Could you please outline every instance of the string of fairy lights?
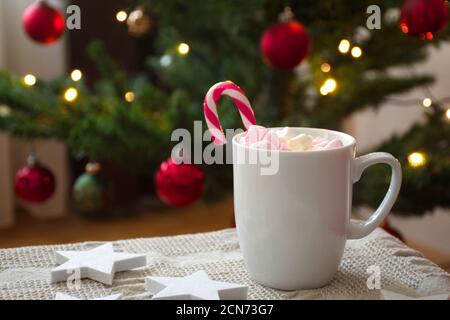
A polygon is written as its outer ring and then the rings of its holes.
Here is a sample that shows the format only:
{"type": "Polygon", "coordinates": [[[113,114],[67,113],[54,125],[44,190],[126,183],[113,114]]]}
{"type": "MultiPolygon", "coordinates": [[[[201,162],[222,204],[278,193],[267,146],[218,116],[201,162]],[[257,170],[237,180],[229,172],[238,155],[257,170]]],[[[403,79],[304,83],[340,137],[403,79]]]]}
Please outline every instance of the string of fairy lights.
{"type": "MultiPolygon", "coordinates": [[[[352,45],[348,39],[342,39],[337,46],[337,50],[344,55],[350,54],[355,59],[361,58],[363,54],[362,48],[356,45],[352,45]]],[[[418,168],[427,164],[427,156],[424,151],[417,150],[408,154],[407,161],[411,168],[418,168]]],[[[338,84],[336,80],[332,77],[327,77],[319,88],[320,95],[326,96],[336,91],[338,84]]],[[[79,94],[77,89],[73,86],[68,86],[63,93],[63,97],[66,102],[72,103],[77,99],[79,94]]],[[[185,42],[181,42],[176,45],[176,50],[180,56],[185,56],[189,54],[190,48],[189,44],[185,42]]],[[[36,77],[32,74],[26,74],[23,78],[23,84],[26,86],[31,87],[35,85],[37,81],[36,77]]],[[[73,82],[77,82],[81,80],[83,76],[82,70],[75,69],[70,73],[70,77],[73,82]]],[[[128,17],[126,10],[121,10],[116,13],[115,19],[120,23],[126,22],[128,17]]],[[[161,66],[168,67],[172,62],[172,56],[169,54],[165,54],[161,56],[160,61],[161,66]]],[[[320,64],[320,70],[326,74],[330,73],[332,70],[332,65],[326,61],[320,64]]],[[[424,108],[430,108],[435,104],[431,97],[426,97],[420,102],[424,108]]],[[[127,91],[124,95],[124,100],[129,103],[133,102],[135,99],[135,93],[132,91],[127,91]]],[[[450,108],[446,108],[445,116],[450,122],[450,108]]],[[[412,102],[417,103],[416,99],[412,102]]]]}
{"type": "MultiPolygon", "coordinates": [[[[79,94],[78,89],[73,86],[68,86],[65,90],[62,96],[66,102],[72,103],[78,98],[79,94]]],[[[190,49],[190,45],[185,42],[181,42],[176,45],[176,50],[180,56],[185,56],[189,54],[190,49]]],[[[22,81],[25,86],[30,87],[34,86],[37,81],[36,77],[32,74],[27,74],[23,77],[22,81]]],[[[70,77],[73,82],[77,82],[81,80],[83,76],[82,70],[75,69],[70,73],[70,77]]],[[[126,22],[128,18],[128,14],[125,10],[121,10],[116,13],[115,18],[120,23],[126,22]]],[[[160,64],[164,67],[168,67],[172,62],[172,56],[169,54],[164,54],[160,59],[160,64]]],[[[124,95],[123,99],[129,103],[133,102],[135,99],[135,93],[132,91],[127,91],[124,95]]]]}
{"type": "MultiPolygon", "coordinates": [[[[352,46],[349,40],[343,38],[339,43],[337,48],[340,53],[344,55],[350,53],[353,58],[357,59],[361,57],[363,53],[361,48],[358,46],[352,46]]],[[[319,91],[321,95],[326,96],[333,92],[337,89],[337,82],[335,78],[329,77],[323,83],[320,87],[319,91]]],[[[331,65],[327,62],[323,62],[320,66],[320,68],[323,73],[329,73],[332,69],[331,65]]]]}
{"type": "MultiPolygon", "coordinates": [[[[422,167],[426,165],[428,161],[428,156],[424,151],[420,150],[416,150],[408,154],[407,159],[408,165],[412,168],[417,168],[422,167]]],[[[363,54],[361,47],[357,46],[352,46],[351,42],[347,39],[342,39],[339,43],[337,47],[338,50],[341,54],[345,55],[349,53],[355,59],[359,59],[363,54]]],[[[324,81],[319,90],[321,95],[325,96],[335,91],[337,87],[337,83],[336,79],[329,77],[324,81]]],[[[434,102],[431,97],[426,97],[422,100],[415,99],[409,102],[416,104],[421,104],[425,108],[429,108],[433,106],[442,105],[442,103],[450,99],[442,99],[439,101],[434,102]]],[[[327,62],[323,62],[320,66],[320,70],[324,73],[328,73],[332,71],[332,66],[327,62]]],[[[447,120],[450,120],[450,108],[447,108],[445,112],[445,116],[447,120]]],[[[431,95],[429,88],[426,88],[428,92],[431,95]]]]}

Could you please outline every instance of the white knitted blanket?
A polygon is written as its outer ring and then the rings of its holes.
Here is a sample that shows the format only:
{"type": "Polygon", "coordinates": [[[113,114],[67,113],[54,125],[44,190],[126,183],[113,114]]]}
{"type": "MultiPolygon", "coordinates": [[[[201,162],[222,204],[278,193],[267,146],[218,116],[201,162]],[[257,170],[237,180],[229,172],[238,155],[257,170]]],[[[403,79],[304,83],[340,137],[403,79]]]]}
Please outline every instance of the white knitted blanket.
{"type": "Polygon", "coordinates": [[[55,267],[54,250],[84,250],[98,246],[100,242],[90,242],[60,245],[37,246],[0,250],[0,299],[53,299],[57,291],[81,298],[93,298],[114,293],[122,293],[124,299],[149,299],[150,295],[144,290],[144,276],[184,276],[199,270],[205,270],[212,279],[249,285],[249,299],[340,299],[344,298],[373,299],[380,299],[380,290],[367,288],[367,280],[370,275],[367,269],[371,266],[379,267],[381,278],[381,288],[416,297],[446,293],[450,293],[450,275],[425,258],[418,252],[408,247],[379,228],[365,239],[348,241],[340,268],[333,281],[328,285],[319,289],[289,292],[276,290],[259,285],[250,278],[245,268],[239,246],[235,229],[226,229],[221,231],[188,235],[154,238],[144,238],[114,241],[115,250],[137,253],[146,253],[148,257],[148,266],[138,269],[117,273],[112,287],[87,279],[82,280],[79,289],[70,290],[65,282],[54,284],[49,283],[49,271],[55,267]]]}

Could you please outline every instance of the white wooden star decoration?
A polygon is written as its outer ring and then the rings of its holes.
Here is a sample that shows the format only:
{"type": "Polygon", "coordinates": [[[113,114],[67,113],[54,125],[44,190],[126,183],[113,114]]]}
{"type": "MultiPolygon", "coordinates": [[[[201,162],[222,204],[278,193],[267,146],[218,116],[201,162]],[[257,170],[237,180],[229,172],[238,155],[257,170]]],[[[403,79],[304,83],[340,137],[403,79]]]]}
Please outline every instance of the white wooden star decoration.
{"type": "Polygon", "coordinates": [[[78,273],[78,278],[88,278],[108,285],[112,284],[115,272],[118,272],[144,266],[146,265],[146,256],[143,254],[135,254],[120,252],[114,252],[112,243],[106,243],[91,250],[83,251],[56,251],[56,262],[61,265],[51,270],[51,283],[67,280],[70,277],[74,278],[74,273],[78,273]]]}
{"type": "MultiPolygon", "coordinates": [[[[83,300],[76,297],[72,296],[68,294],[58,292],[55,297],[55,300],[83,300]]],[[[114,295],[110,295],[97,298],[89,299],[87,300],[121,300],[122,298],[122,294],[112,294],[114,295]]]]}
{"type": "Polygon", "coordinates": [[[205,271],[199,271],[185,277],[145,277],[146,290],[150,292],[153,296],[152,299],[159,300],[243,300],[247,298],[248,287],[243,285],[223,282],[211,280],[205,271]]]}

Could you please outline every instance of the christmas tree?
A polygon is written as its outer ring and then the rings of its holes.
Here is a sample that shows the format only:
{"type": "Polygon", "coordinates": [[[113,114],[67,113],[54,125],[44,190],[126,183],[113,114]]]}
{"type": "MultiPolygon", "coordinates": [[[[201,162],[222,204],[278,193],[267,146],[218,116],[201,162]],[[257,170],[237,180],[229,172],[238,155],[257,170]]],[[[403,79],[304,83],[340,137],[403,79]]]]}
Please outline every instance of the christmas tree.
{"type": "MultiPolygon", "coordinates": [[[[100,161],[109,160],[151,177],[161,162],[169,157],[174,143],[170,139],[173,130],[179,128],[193,129],[193,121],[203,119],[202,103],[206,91],[214,83],[229,79],[240,85],[251,100],[259,124],[266,126],[302,126],[341,129],[343,120],[354,112],[369,108],[377,108],[393,96],[434,82],[432,75],[412,73],[394,76],[388,71],[395,66],[412,70],[413,64],[426,60],[428,47],[450,40],[450,31],[445,27],[449,11],[443,1],[408,0],[362,1],[280,1],[276,0],[220,1],[143,0],[132,2],[117,20],[134,19],[129,25],[130,33],[151,32],[154,51],[147,59],[146,72],[142,74],[127,74],[110,56],[100,40],[92,43],[88,51],[103,78],[93,86],[87,86],[79,71],[46,83],[30,75],[22,79],[3,70],[0,74],[0,130],[27,138],[56,138],[66,142],[74,156],[100,161]],[[377,5],[381,13],[381,28],[370,30],[365,26],[368,18],[367,7],[377,5]],[[296,43],[284,40],[296,28],[301,28],[296,43]],[[299,65],[299,50],[308,54],[299,65]],[[267,29],[274,24],[279,29],[267,29]],[[426,16],[428,20],[416,18],[426,16]]],[[[443,99],[433,98],[413,102],[407,107],[424,109],[424,121],[401,136],[394,136],[373,150],[389,151],[402,162],[404,173],[402,190],[394,211],[401,213],[422,213],[437,206],[449,207],[450,162],[448,151],[450,141],[449,112],[443,99]]],[[[376,206],[387,189],[389,173],[385,167],[370,169],[356,189],[357,202],[376,206]]],[[[232,189],[231,165],[203,165],[206,180],[205,197],[210,198],[232,189]]],[[[224,128],[236,128],[242,126],[238,114],[234,112],[230,101],[222,101],[219,113],[224,128]]]]}

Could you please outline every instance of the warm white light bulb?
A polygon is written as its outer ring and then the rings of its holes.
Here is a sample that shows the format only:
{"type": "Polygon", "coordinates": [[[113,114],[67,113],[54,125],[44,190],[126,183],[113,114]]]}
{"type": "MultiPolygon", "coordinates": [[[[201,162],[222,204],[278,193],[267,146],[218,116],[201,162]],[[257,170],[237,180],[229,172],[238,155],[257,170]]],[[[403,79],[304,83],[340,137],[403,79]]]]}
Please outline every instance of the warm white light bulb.
{"type": "Polygon", "coordinates": [[[189,52],[190,48],[188,44],[186,43],[180,43],[177,48],[177,49],[179,53],[179,54],[183,55],[187,55],[189,52]]]}
{"type": "Polygon", "coordinates": [[[28,86],[32,86],[36,84],[36,80],[37,81],[35,76],[31,74],[28,74],[24,76],[23,80],[24,84],[28,86]]]}
{"type": "Polygon", "coordinates": [[[124,22],[127,18],[128,16],[126,12],[122,10],[116,13],[116,17],[117,21],[122,22],[124,22]]]}
{"type": "Polygon", "coordinates": [[[362,49],[360,47],[354,46],[356,47],[353,47],[351,51],[351,55],[355,58],[357,58],[361,57],[362,53],[362,49]]]}
{"type": "Polygon", "coordinates": [[[76,82],[80,80],[81,80],[82,76],[82,72],[78,69],[76,69],[71,72],[71,79],[76,82]]]}
{"type": "Polygon", "coordinates": [[[323,95],[326,95],[332,92],[337,88],[337,84],[336,80],[332,78],[328,78],[323,84],[320,89],[320,93],[323,95]]]}
{"type": "Polygon", "coordinates": [[[426,158],[424,153],[420,152],[414,152],[410,154],[407,156],[408,163],[411,167],[416,168],[422,166],[426,164],[426,158]]]}
{"type": "Polygon", "coordinates": [[[346,39],[342,39],[344,40],[341,40],[338,46],[338,50],[342,53],[344,54],[348,53],[348,52],[350,48],[350,42],[346,39]]]}
{"type": "Polygon", "coordinates": [[[322,63],[320,69],[321,67],[321,71],[325,73],[328,73],[331,69],[331,68],[330,64],[326,63],[322,63]]]}
{"type": "Polygon", "coordinates": [[[336,81],[334,80],[336,79],[330,78],[325,81],[324,85],[326,88],[328,92],[332,92],[336,89],[337,85],[336,81]]]}
{"type": "Polygon", "coordinates": [[[135,98],[135,94],[133,92],[129,91],[125,93],[124,97],[127,102],[133,102],[135,98]]]}
{"type": "Polygon", "coordinates": [[[429,108],[432,104],[432,100],[429,98],[425,98],[422,103],[425,108],[429,108]]]}
{"type": "Polygon", "coordinates": [[[67,89],[66,90],[64,94],[64,99],[69,102],[71,102],[75,100],[78,96],[78,90],[72,87],[71,87],[67,89]]]}

